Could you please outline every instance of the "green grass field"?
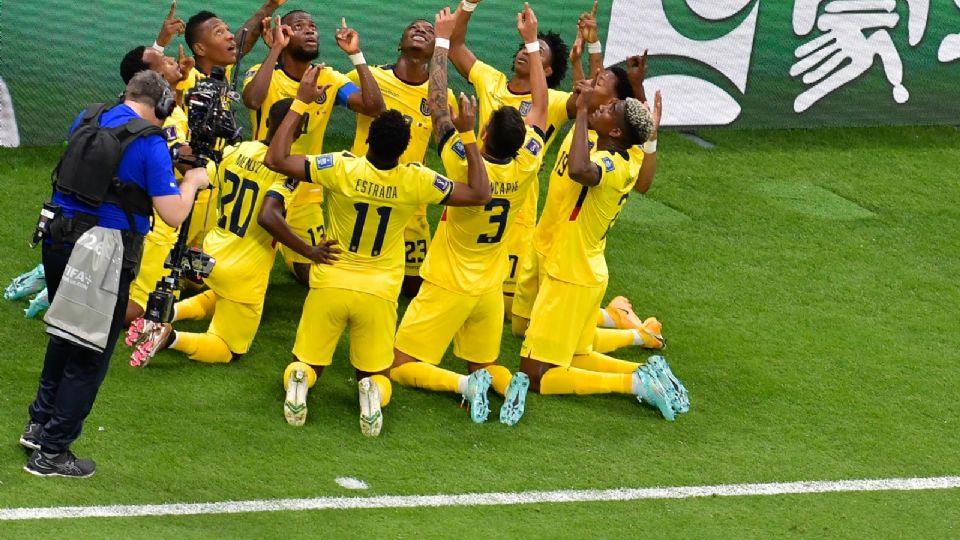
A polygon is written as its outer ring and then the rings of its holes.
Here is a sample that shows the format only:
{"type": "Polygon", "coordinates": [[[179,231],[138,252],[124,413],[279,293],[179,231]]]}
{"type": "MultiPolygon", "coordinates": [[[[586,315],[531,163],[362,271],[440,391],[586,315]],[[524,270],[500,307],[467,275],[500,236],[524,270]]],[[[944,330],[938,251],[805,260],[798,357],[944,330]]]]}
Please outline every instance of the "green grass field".
{"type": "MultiPolygon", "coordinates": [[[[665,354],[690,391],[692,410],[672,424],[628,396],[530,397],[520,426],[474,425],[455,397],[396,387],[380,439],[368,440],[359,435],[353,373],[342,341],[336,362],[310,394],[307,426],[293,429],[282,419],[281,371],[287,362],[305,292],[276,266],[259,335],[248,355],[229,366],[199,365],[173,352],[162,352],[146,370],[127,366],[129,350],[119,346],[110,373],[75,451],[98,460],[98,474],[90,480],[36,479],[21,470],[26,454],[17,442],[38,377],[45,341],[43,324],[22,318],[23,303],[0,303],[0,508],[193,502],[336,496],[419,495],[958,475],[957,433],[960,428],[960,339],[957,334],[960,263],[960,132],[943,127],[788,131],[707,131],[700,134],[719,146],[706,151],[672,132],[662,136],[658,177],[647,197],[634,196],[611,233],[606,255],[612,274],[607,296],[628,295],[641,316],[657,315],[670,342],[665,354]],[[361,478],[371,489],[357,493],[337,486],[335,477],[361,478]]],[[[451,508],[305,511],[227,515],[0,522],[0,538],[59,532],[72,537],[346,537],[728,537],[957,537],[960,520],[960,490],[944,490],[451,508]]],[[[0,194],[2,201],[0,279],[9,280],[37,263],[40,254],[25,247],[59,149],[0,150],[0,194]]],[[[512,369],[517,367],[520,342],[505,327],[501,360],[512,369]]],[[[636,362],[647,356],[639,349],[614,354],[636,362]]],[[[462,371],[465,367],[450,355],[444,365],[462,371]]]]}

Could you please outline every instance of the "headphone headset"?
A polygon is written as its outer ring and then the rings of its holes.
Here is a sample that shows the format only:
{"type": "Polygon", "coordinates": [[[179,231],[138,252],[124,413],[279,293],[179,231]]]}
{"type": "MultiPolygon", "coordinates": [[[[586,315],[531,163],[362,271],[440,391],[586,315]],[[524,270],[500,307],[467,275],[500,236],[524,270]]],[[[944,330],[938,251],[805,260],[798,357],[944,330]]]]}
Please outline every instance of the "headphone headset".
{"type": "Polygon", "coordinates": [[[159,120],[163,120],[171,115],[176,105],[175,97],[168,85],[164,85],[163,93],[155,105],[154,110],[156,116],[159,120]]]}

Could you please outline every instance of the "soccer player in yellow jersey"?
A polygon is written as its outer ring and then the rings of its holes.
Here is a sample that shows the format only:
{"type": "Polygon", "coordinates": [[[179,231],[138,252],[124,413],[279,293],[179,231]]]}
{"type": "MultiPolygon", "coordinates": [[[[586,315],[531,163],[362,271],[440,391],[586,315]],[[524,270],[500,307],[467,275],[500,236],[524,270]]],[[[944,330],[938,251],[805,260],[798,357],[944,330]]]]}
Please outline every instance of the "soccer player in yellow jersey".
{"type": "MultiPolygon", "coordinates": [[[[542,261],[550,251],[555,233],[567,216],[581,192],[582,186],[569,178],[568,158],[573,134],[571,130],[562,141],[555,164],[551,171],[546,200],[530,246],[518,273],[516,295],[512,306],[513,334],[521,336],[525,332],[543,273],[542,261]]],[[[616,296],[607,307],[598,311],[593,347],[595,352],[603,353],[633,345],[659,349],[665,346],[659,321],[652,317],[643,322],[634,313],[628,299],[616,296]]],[[[646,65],[646,55],[627,58],[627,70],[616,67],[600,71],[596,76],[589,111],[594,112],[600,105],[635,96],[644,96],[642,84],[646,65]]],[[[643,194],[649,189],[656,166],[655,153],[646,154],[638,145],[628,149],[631,167],[638,170],[634,190],[643,194]]],[[[650,140],[656,140],[661,110],[659,94],[653,111],[654,130],[650,140]]],[[[591,149],[595,149],[596,133],[588,131],[591,149]]]]}
{"type": "MultiPolygon", "coordinates": [[[[422,270],[424,282],[418,295],[412,300],[397,331],[394,364],[390,374],[392,380],[408,386],[460,393],[469,405],[472,421],[485,422],[490,409],[486,392],[492,383],[496,391],[507,396],[501,415],[518,406],[522,411],[527,376],[521,373],[512,378],[507,368],[497,364],[503,320],[502,283],[509,264],[504,237],[514,225],[516,213],[536,179],[542,162],[544,145],[543,134],[547,109],[547,87],[537,39],[537,19],[527,5],[516,23],[531,59],[532,107],[524,119],[515,107],[505,106],[494,112],[483,129],[482,156],[494,197],[485,207],[449,208],[445,210],[422,270]],[[455,355],[469,362],[470,377],[437,366],[452,340],[455,355]]],[[[458,134],[450,119],[445,94],[447,82],[447,46],[455,17],[446,10],[439,15],[436,28],[438,39],[431,66],[430,105],[438,146],[447,174],[457,182],[465,179],[464,141],[472,138],[472,133],[458,134]]]]}
{"type": "MultiPolygon", "coordinates": [[[[478,2],[463,1],[457,11],[457,24],[451,38],[450,60],[461,75],[466,78],[475,88],[480,106],[479,123],[483,126],[491,113],[505,105],[516,107],[524,117],[531,108],[530,58],[523,46],[514,55],[512,77],[508,76],[492,66],[477,59],[465,43],[468,22],[478,2]]],[[[568,48],[558,33],[546,32],[538,35],[541,48],[541,60],[549,89],[549,101],[545,132],[545,143],[549,148],[562,126],[574,115],[574,103],[571,93],[555,89],[565,77],[567,69],[568,48]]],[[[532,237],[536,220],[539,185],[535,184],[529,192],[527,199],[518,212],[516,225],[506,239],[511,266],[504,282],[504,291],[505,312],[509,314],[515,290],[516,276],[532,237]]]]}
{"type": "MultiPolygon", "coordinates": [[[[168,323],[160,327],[148,322],[132,358],[135,365],[146,365],[158,351],[168,347],[186,354],[193,360],[206,363],[226,363],[246,353],[256,334],[262,312],[264,299],[275,254],[276,239],[258,218],[260,207],[266,198],[289,195],[294,187],[282,176],[264,166],[264,159],[271,137],[289,109],[293,99],[276,102],[270,111],[270,130],[263,141],[250,141],[225,149],[224,157],[217,170],[222,188],[220,219],[204,240],[204,250],[217,260],[207,282],[210,290],[175,304],[174,321],[193,319],[212,319],[207,333],[174,332],[168,323]]],[[[291,246],[316,261],[325,263],[330,255],[330,242],[324,242],[317,246],[310,246],[288,231],[288,235],[277,235],[277,240],[293,242],[291,246]]]]}
{"type": "MultiPolygon", "coordinates": [[[[177,238],[177,229],[169,226],[161,219],[154,219],[153,227],[145,237],[140,269],[135,280],[131,284],[128,303],[124,323],[129,324],[143,315],[149,293],[153,290],[160,279],[170,272],[162,266],[177,238]]],[[[149,69],[160,73],[172,88],[186,78],[186,73],[191,70],[190,63],[181,58],[179,62],[151,47],[140,46],[131,50],[124,56],[120,66],[121,77],[126,84],[138,72],[149,69]]],[[[170,147],[183,150],[185,154],[189,152],[189,147],[185,146],[187,133],[187,114],[179,102],[170,115],[164,120],[163,129],[170,147]]],[[[175,169],[175,175],[178,182],[183,179],[180,170],[175,169]]],[[[138,333],[134,328],[133,338],[138,333]]]]}
{"type": "Polygon", "coordinates": [[[632,394],[657,407],[665,418],[672,421],[676,413],[685,411],[688,404],[685,390],[661,357],[628,373],[596,371],[589,355],[593,332],[593,323],[607,284],[608,275],[604,253],[606,236],[635,185],[637,170],[630,165],[629,148],[647,140],[653,128],[651,113],[639,100],[631,98],[601,105],[590,115],[588,111],[594,89],[592,82],[579,85],[576,120],[567,165],[570,179],[581,185],[580,193],[573,202],[566,220],[560,224],[544,264],[545,274],[533,307],[530,324],[521,351],[520,369],[530,377],[530,388],[543,394],[575,394],[618,393],[632,394]],[[596,151],[591,154],[587,132],[591,127],[597,134],[596,151]]]}
{"type": "MultiPolygon", "coordinates": [[[[433,128],[433,124],[428,104],[427,84],[429,75],[429,63],[434,51],[435,36],[434,27],[429,21],[419,19],[410,23],[402,33],[398,48],[400,52],[395,64],[371,67],[371,71],[380,89],[386,108],[399,110],[409,122],[411,129],[411,138],[407,149],[399,160],[401,164],[424,161],[433,128]]],[[[426,206],[417,209],[404,231],[405,259],[405,273],[401,293],[410,298],[416,295],[421,283],[420,269],[431,242],[431,234],[426,215],[426,206]]],[[[358,156],[366,155],[368,130],[373,117],[361,114],[357,116],[357,127],[351,153],[358,156]]],[[[352,71],[347,76],[356,84],[359,80],[358,71],[352,71]]],[[[447,90],[449,103],[456,106],[452,91],[447,90]]]]}
{"type": "MultiPolygon", "coordinates": [[[[294,10],[283,16],[272,30],[271,48],[263,63],[252,67],[245,75],[244,102],[250,110],[255,135],[266,131],[264,114],[277,100],[295,97],[303,75],[319,55],[317,27],[311,15],[303,10],[294,10]]],[[[299,138],[291,149],[294,154],[318,154],[322,152],[324,134],[334,105],[344,106],[356,112],[375,116],[383,110],[383,99],[369,68],[364,61],[357,32],[347,27],[346,21],[342,19],[336,37],[338,45],[355,63],[358,75],[357,85],[337,70],[326,67],[321,70],[318,84],[328,89],[320,94],[310,112],[303,115],[299,138]]],[[[299,236],[305,240],[315,242],[324,234],[324,220],[320,204],[324,198],[321,188],[307,184],[300,186],[291,201],[286,206],[286,220],[299,236]]],[[[297,280],[306,285],[311,261],[285,247],[280,247],[280,253],[297,280]]]]}
{"type": "MultiPolygon", "coordinates": [[[[465,144],[468,161],[468,184],[455,183],[419,164],[399,165],[399,160],[410,140],[410,128],[399,111],[385,111],[370,125],[367,156],[360,157],[344,152],[316,155],[289,155],[293,131],[300,125],[301,117],[327,87],[316,88],[320,69],[312,66],[304,75],[296,99],[265,157],[268,167],[297,181],[318,183],[325,188],[328,213],[327,235],[341,245],[343,251],[333,266],[315,265],[311,268],[310,289],[305,302],[293,350],[294,360],[285,370],[283,379],[287,392],[283,413],[291,425],[302,425],[305,420],[307,391],[324,367],[330,364],[340,334],[349,325],[350,337],[350,361],[357,371],[361,413],[360,418],[361,432],[369,437],[378,435],[382,426],[381,407],[388,402],[392,391],[389,379],[382,374],[393,362],[392,348],[396,325],[396,307],[403,274],[402,229],[418,206],[426,203],[453,206],[481,206],[491,201],[490,187],[476,144],[465,144]]],[[[472,105],[462,97],[460,126],[475,121],[472,105]]]]}

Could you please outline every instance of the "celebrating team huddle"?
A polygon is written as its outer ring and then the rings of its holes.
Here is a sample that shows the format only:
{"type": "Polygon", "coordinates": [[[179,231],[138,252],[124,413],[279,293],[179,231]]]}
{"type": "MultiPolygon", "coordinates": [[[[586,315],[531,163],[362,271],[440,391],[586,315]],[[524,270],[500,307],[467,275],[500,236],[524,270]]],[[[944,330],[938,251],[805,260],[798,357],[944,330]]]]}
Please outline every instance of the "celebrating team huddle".
{"type": "Polygon", "coordinates": [[[177,92],[179,105],[163,126],[172,150],[190,156],[185,95],[197,81],[224,67],[227,77],[261,36],[269,47],[266,57],[243,75],[242,102],[249,108],[254,138],[222,149],[222,160],[207,165],[213,194],[197,199],[186,238],[217,261],[200,291],[175,303],[171,324],[144,318],[148,294],[167,271],[163,262],[177,238],[177,230],[157,224],[147,237],[139,275],[132,285],[126,319],[132,366],[147,366],[166,348],[202,363],[227,363],[246,353],[254,344],[277,251],[296,280],[309,288],[286,366],[277,365],[285,393],[283,414],[290,425],[302,426],[316,397],[307,397],[334,355],[341,333],[349,329],[349,358],[357,374],[362,434],[377,437],[394,384],[461,395],[474,422],[485,422],[491,410],[489,388],[502,397],[499,420],[510,426],[522,420],[529,390],[545,394],[629,393],[670,420],[689,409],[688,393],[661,355],[641,365],[605,355],[621,347],[665,348],[661,324],[653,316],[641,321],[624,296],[601,306],[607,286],[606,239],[632,192],[647,192],[654,176],[661,101],[659,91],[649,104],[643,86],[647,55],[628,58],[626,68],[602,68],[595,7],[579,16],[575,41],[569,48],[557,32],[540,32],[535,12],[525,4],[515,18],[521,40],[509,75],[478,59],[467,45],[468,21],[480,2],[468,2],[409,23],[400,36],[398,57],[376,67],[366,64],[358,33],[341,18],[334,39],[356,68],[345,74],[318,62],[320,35],[312,14],[298,9],[274,18],[283,0],[268,0],[245,24],[240,43],[217,15],[203,10],[184,23],[171,10],[154,47],[139,47],[129,52],[121,69],[126,81],[140,70],[158,71],[177,92]],[[324,148],[324,135],[335,105],[357,113],[357,130],[351,150],[324,148]],[[523,339],[518,370],[512,372],[500,355],[504,321],[523,339]],[[448,85],[448,61],[472,84],[476,97],[453,94],[448,85]],[[161,52],[175,33],[182,33],[194,57],[169,58],[161,52]],[[452,341],[454,355],[467,363],[462,373],[438,365],[452,341]],[[176,330],[177,320],[211,320],[205,334],[176,330]],[[444,169],[438,172],[423,164],[432,139],[444,169]],[[444,206],[436,231],[431,234],[426,205],[444,206]],[[537,220],[540,171],[549,170],[547,193],[537,220]],[[574,82],[571,92],[559,90],[571,62],[574,82]],[[398,298],[402,293],[412,299],[398,324],[398,298]],[[556,162],[544,163],[547,150],[560,137],[556,162]],[[589,52],[588,73],[581,68],[584,48],[589,52]]]}

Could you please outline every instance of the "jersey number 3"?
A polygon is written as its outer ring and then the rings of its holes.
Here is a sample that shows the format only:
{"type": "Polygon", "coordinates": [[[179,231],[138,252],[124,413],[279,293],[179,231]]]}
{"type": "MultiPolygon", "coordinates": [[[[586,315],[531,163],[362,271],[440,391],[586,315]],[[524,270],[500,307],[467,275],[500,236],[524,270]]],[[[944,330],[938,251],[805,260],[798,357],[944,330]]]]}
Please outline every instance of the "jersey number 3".
{"type": "Polygon", "coordinates": [[[506,227],[510,205],[509,199],[493,198],[484,208],[485,211],[492,212],[499,209],[499,212],[490,216],[489,223],[497,225],[497,230],[492,236],[485,233],[478,235],[477,244],[491,244],[500,242],[506,227]]]}

